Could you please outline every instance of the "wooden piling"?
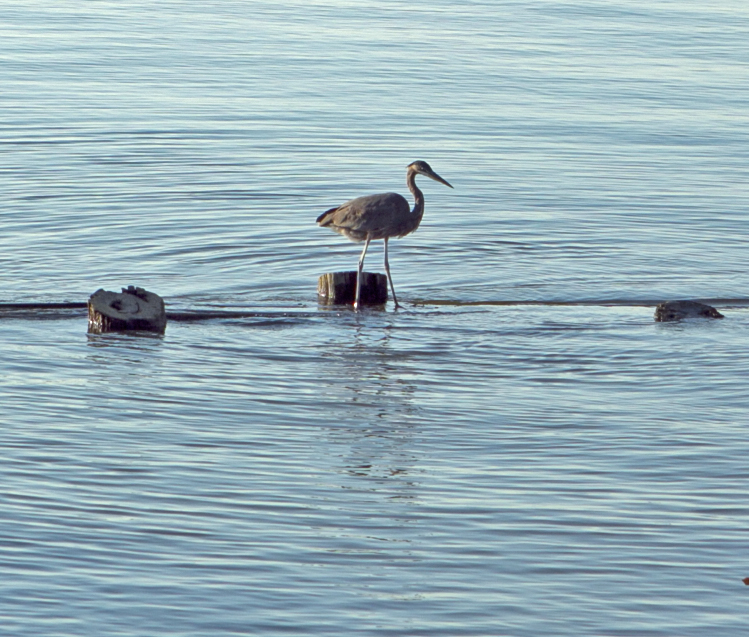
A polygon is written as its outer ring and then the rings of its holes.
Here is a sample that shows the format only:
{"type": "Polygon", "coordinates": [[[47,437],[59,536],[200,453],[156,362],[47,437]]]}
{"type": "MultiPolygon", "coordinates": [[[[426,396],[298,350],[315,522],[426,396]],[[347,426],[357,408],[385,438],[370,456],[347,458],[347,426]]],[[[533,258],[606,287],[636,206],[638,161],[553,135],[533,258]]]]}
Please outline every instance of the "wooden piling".
{"type": "MultiPolygon", "coordinates": [[[[318,282],[318,298],[321,303],[330,304],[352,304],[355,299],[357,272],[353,271],[327,273],[320,276],[318,282]]],[[[379,273],[362,272],[360,300],[363,305],[381,305],[387,303],[388,297],[387,276],[379,273]]]]}
{"type": "Polygon", "coordinates": [[[162,298],[155,294],[133,286],[122,289],[122,293],[117,293],[100,289],[89,298],[88,305],[88,313],[89,319],[88,332],[98,334],[110,332],[135,331],[146,331],[160,333],[165,332],[166,322],[165,306],[162,298]]]}

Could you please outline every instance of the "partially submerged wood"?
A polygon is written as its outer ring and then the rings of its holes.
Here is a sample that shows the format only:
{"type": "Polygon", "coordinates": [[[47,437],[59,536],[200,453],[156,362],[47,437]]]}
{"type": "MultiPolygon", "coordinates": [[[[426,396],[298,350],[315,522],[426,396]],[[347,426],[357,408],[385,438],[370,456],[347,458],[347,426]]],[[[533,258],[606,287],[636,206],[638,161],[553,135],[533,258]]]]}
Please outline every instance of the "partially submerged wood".
{"type": "Polygon", "coordinates": [[[666,322],[677,321],[690,318],[712,318],[721,319],[725,317],[712,306],[695,301],[685,300],[663,302],[657,305],[654,317],[656,322],[666,322]]]}
{"type": "MultiPolygon", "coordinates": [[[[357,271],[327,273],[320,276],[318,282],[318,295],[321,302],[329,304],[353,304],[355,299],[357,271]]],[[[383,274],[378,273],[362,272],[360,303],[371,305],[381,305],[387,302],[388,298],[387,277],[383,274]]]]}
{"type": "Polygon", "coordinates": [[[167,321],[164,302],[162,298],[155,294],[133,286],[123,288],[121,293],[117,293],[100,289],[93,294],[88,300],[89,333],[100,333],[130,331],[146,331],[164,333],[167,321]]]}

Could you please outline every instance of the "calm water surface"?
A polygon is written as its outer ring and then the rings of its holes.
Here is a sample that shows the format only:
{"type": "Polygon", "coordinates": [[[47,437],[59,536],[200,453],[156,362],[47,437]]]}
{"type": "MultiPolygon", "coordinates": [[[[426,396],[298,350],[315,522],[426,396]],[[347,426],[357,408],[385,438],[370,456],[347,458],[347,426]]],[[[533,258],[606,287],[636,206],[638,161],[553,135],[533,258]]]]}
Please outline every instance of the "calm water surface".
{"type": "MultiPolygon", "coordinates": [[[[256,318],[170,324],[164,337],[87,336],[85,316],[75,311],[36,318],[15,313],[0,318],[0,451],[0,633],[16,636],[144,635],[567,635],[696,636],[746,633],[749,501],[747,230],[749,199],[749,7],[743,2],[527,2],[337,3],[219,2],[30,2],[0,5],[0,260],[3,302],[83,301],[96,289],[138,284],[162,295],[170,308],[256,309],[256,318]],[[456,190],[425,180],[426,214],[418,233],[391,244],[391,266],[404,309],[330,310],[318,307],[314,290],[319,273],[354,268],[360,247],[313,224],[319,213],[356,195],[405,189],[405,165],[426,159],[456,190]],[[656,325],[652,305],[667,298],[710,298],[727,319],[656,325]]],[[[366,267],[381,270],[381,246],[373,244],[366,267]]]]}

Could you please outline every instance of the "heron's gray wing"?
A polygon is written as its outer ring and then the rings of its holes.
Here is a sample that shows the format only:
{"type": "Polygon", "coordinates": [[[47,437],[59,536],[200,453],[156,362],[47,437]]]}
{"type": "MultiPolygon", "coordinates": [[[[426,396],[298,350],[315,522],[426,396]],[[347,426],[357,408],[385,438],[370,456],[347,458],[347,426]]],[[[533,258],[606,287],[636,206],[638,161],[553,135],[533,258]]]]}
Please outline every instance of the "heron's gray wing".
{"type": "Polygon", "coordinates": [[[383,193],[360,197],[349,201],[336,208],[329,210],[318,218],[318,223],[323,226],[331,226],[340,231],[348,231],[363,235],[370,234],[375,238],[399,235],[407,223],[410,215],[410,207],[405,198],[396,193],[383,193]]]}

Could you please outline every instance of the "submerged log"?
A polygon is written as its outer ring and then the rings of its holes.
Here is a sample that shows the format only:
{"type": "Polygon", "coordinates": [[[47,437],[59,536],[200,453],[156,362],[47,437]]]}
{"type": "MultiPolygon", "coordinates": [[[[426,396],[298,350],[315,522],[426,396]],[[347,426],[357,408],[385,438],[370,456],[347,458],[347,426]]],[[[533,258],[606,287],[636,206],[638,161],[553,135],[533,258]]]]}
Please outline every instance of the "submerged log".
{"type": "MultiPolygon", "coordinates": [[[[320,276],[318,282],[318,297],[321,302],[329,304],[352,304],[355,299],[357,271],[342,272],[328,273],[320,276]]],[[[382,305],[388,301],[387,276],[379,273],[362,272],[360,300],[362,304],[373,305],[382,305]]]]}
{"type": "Polygon", "coordinates": [[[695,301],[683,300],[678,301],[671,301],[660,303],[656,308],[654,317],[656,322],[668,322],[691,318],[712,318],[721,319],[725,317],[712,306],[695,301]]]}
{"type": "Polygon", "coordinates": [[[161,333],[165,332],[166,322],[165,306],[162,298],[155,294],[133,286],[122,289],[122,293],[117,293],[100,289],[93,294],[88,300],[89,333],[100,333],[130,331],[147,331],[161,333]]]}

